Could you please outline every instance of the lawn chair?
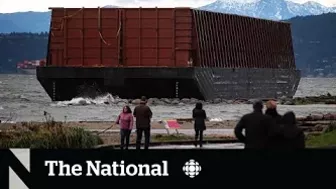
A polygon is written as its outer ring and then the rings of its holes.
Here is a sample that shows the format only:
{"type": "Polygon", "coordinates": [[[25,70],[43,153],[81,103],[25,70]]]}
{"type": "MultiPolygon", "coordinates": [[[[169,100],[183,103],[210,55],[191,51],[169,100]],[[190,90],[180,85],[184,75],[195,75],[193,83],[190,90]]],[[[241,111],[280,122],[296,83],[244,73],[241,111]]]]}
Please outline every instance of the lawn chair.
{"type": "Polygon", "coordinates": [[[170,129],[174,129],[175,130],[177,134],[179,134],[178,129],[182,128],[181,127],[179,123],[178,124],[177,120],[165,120],[164,123],[165,129],[166,129],[169,136],[170,132],[170,129]]]}

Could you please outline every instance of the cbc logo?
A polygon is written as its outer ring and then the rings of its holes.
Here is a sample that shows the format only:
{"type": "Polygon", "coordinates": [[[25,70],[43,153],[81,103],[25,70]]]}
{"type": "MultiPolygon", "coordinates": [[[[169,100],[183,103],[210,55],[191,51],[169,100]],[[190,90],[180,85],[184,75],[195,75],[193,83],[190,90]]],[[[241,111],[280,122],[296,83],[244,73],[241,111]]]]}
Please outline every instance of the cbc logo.
{"type": "Polygon", "coordinates": [[[192,159],[188,161],[187,161],[183,167],[183,172],[184,170],[185,174],[191,178],[193,178],[197,176],[201,170],[201,167],[198,162],[192,159]]]}

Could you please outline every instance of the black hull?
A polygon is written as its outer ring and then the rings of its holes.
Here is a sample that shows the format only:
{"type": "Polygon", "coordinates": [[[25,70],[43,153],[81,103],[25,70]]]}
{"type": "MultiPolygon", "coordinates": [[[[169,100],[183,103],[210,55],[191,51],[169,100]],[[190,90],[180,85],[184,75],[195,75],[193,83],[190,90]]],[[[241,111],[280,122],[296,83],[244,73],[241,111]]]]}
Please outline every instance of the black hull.
{"type": "Polygon", "coordinates": [[[70,100],[76,97],[89,97],[93,98],[99,95],[109,93],[125,99],[132,99],[139,98],[144,95],[148,98],[195,98],[205,100],[212,100],[217,98],[228,99],[278,98],[284,96],[291,97],[295,95],[300,79],[300,71],[296,70],[262,69],[234,69],[212,68],[84,68],[62,67],[37,67],[37,78],[45,90],[53,101],[59,101],[70,100]]]}

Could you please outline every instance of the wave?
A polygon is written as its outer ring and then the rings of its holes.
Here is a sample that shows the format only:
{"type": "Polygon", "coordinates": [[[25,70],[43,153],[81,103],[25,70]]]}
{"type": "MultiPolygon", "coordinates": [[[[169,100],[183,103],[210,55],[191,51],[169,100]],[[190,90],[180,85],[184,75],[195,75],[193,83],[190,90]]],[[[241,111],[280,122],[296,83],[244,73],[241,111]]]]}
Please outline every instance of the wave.
{"type": "Polygon", "coordinates": [[[117,99],[118,98],[113,97],[111,94],[107,94],[107,95],[100,96],[93,99],[91,98],[82,98],[84,97],[73,98],[72,100],[68,101],[61,101],[55,103],[57,104],[52,104],[52,106],[77,106],[94,105],[112,104],[116,103],[117,99]]]}
{"type": "Polygon", "coordinates": [[[13,124],[18,123],[15,121],[5,121],[7,120],[3,121],[2,123],[13,124]]]}
{"type": "Polygon", "coordinates": [[[208,120],[211,122],[218,122],[223,121],[223,119],[219,118],[212,118],[208,120]]]}
{"type": "MultiPolygon", "coordinates": [[[[78,97],[68,101],[59,101],[55,103],[51,104],[51,106],[76,106],[97,105],[117,105],[122,106],[128,104],[136,104],[140,102],[140,99],[135,99],[131,100],[127,99],[122,99],[117,96],[114,96],[110,94],[106,94],[106,95],[99,96],[95,98],[92,98],[78,97]]],[[[149,99],[148,100],[148,104],[151,105],[172,105],[181,106],[187,104],[193,104],[198,100],[196,99],[184,99],[180,100],[176,99],[169,99],[165,98],[161,99],[155,98],[151,98],[149,99]]]]}
{"type": "Polygon", "coordinates": [[[4,94],[0,94],[0,98],[2,101],[6,101],[10,100],[10,101],[14,100],[18,100],[23,102],[27,102],[32,101],[29,98],[24,95],[20,94],[13,94],[6,92],[4,94]]]}

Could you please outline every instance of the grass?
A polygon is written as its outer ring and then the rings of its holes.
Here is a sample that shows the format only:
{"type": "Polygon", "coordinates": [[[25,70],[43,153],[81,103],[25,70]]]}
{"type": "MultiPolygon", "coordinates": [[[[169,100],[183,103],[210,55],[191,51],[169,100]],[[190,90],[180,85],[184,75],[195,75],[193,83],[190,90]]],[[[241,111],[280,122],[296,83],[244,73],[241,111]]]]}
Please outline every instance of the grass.
{"type": "Polygon", "coordinates": [[[325,147],[336,146],[336,124],[334,121],[332,124],[331,122],[327,130],[323,133],[319,135],[315,135],[307,136],[306,145],[308,147],[316,148],[321,147],[325,147]]]}
{"type": "Polygon", "coordinates": [[[52,121],[50,122],[42,123],[38,124],[28,123],[24,123],[20,125],[16,125],[11,128],[7,130],[2,130],[0,133],[0,148],[32,148],[49,149],[72,148],[93,148],[94,146],[102,144],[103,142],[101,138],[81,128],[65,127],[60,123],[52,121]]]}
{"type": "Polygon", "coordinates": [[[297,105],[306,105],[318,103],[313,101],[312,101],[308,99],[300,98],[296,98],[298,99],[294,99],[294,104],[297,105]]]}
{"type": "Polygon", "coordinates": [[[326,96],[320,95],[322,96],[308,97],[304,98],[298,97],[293,99],[294,104],[296,105],[300,105],[317,104],[335,104],[336,102],[336,96],[326,96]]]}
{"type": "Polygon", "coordinates": [[[307,139],[306,144],[307,147],[321,147],[336,146],[336,130],[334,130],[334,131],[326,133],[316,136],[311,136],[307,139]]]}

